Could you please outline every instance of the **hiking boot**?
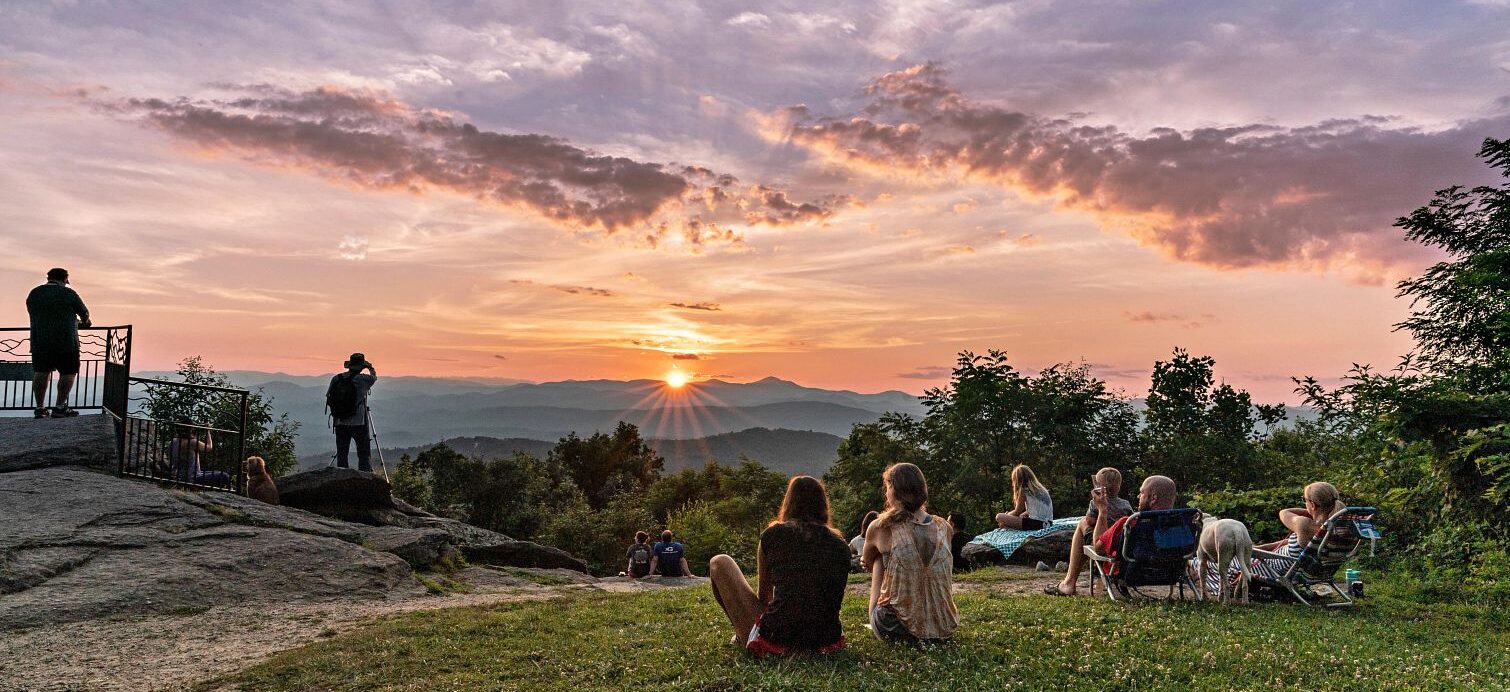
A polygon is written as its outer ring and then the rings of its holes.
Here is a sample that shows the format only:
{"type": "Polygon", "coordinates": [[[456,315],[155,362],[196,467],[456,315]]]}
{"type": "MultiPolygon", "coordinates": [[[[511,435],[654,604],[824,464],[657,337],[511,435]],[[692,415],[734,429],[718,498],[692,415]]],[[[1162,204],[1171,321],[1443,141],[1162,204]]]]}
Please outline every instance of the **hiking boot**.
{"type": "Polygon", "coordinates": [[[51,417],[58,418],[75,417],[80,415],[78,411],[66,406],[60,406],[58,407],[53,407],[51,411],[51,417]]]}
{"type": "Polygon", "coordinates": [[[50,417],[49,409],[45,408],[45,407],[34,409],[34,418],[41,419],[50,417]]]}

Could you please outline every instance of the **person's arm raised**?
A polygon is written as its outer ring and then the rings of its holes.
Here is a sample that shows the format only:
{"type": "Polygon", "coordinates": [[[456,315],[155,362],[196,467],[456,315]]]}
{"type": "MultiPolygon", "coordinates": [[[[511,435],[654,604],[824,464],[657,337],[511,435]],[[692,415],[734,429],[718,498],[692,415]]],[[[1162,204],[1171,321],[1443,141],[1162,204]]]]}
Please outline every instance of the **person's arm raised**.
{"type": "Polygon", "coordinates": [[[1092,501],[1097,511],[1095,527],[1092,533],[1094,543],[1100,550],[1100,538],[1107,529],[1107,519],[1109,502],[1105,488],[1097,488],[1092,491],[1092,501]]]}
{"type": "Polygon", "coordinates": [[[1296,534],[1300,543],[1304,544],[1314,532],[1317,524],[1305,508],[1288,508],[1279,511],[1279,518],[1282,524],[1292,532],[1296,534]]]}

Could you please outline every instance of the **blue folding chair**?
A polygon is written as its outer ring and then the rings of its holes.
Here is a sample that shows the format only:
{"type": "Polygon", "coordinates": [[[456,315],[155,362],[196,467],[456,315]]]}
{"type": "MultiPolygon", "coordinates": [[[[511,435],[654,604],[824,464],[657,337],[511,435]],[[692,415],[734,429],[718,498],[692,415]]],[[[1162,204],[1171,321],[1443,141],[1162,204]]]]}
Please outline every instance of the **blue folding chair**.
{"type": "Polygon", "coordinates": [[[1100,576],[1108,597],[1114,600],[1129,600],[1136,596],[1152,599],[1143,589],[1154,587],[1168,587],[1167,599],[1174,600],[1177,589],[1180,600],[1185,600],[1187,586],[1191,597],[1198,597],[1199,591],[1188,570],[1189,561],[1196,554],[1201,530],[1202,514],[1197,508],[1143,511],[1131,515],[1124,526],[1121,546],[1116,557],[1101,556],[1092,545],[1083,548],[1093,568],[1092,578],[1100,576]]]}

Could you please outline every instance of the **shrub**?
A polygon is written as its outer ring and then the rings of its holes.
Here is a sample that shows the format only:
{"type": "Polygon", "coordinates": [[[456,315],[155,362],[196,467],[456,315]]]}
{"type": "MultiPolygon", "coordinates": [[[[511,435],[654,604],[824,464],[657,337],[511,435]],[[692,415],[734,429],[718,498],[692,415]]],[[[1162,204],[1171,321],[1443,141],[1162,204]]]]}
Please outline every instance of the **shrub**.
{"type": "Polygon", "coordinates": [[[654,533],[652,519],[641,503],[630,497],[619,497],[600,510],[593,510],[580,500],[553,515],[548,521],[541,535],[541,542],[557,547],[572,553],[587,562],[591,571],[598,575],[612,575],[624,570],[626,563],[626,552],[636,531],[645,530],[654,533]]]}
{"type": "Polygon", "coordinates": [[[686,547],[686,558],[694,574],[706,575],[708,562],[715,555],[722,553],[729,554],[747,571],[753,571],[758,541],[758,529],[752,532],[745,526],[742,530],[729,526],[720,516],[719,507],[705,501],[696,501],[673,513],[668,522],[668,527],[686,547]]]}

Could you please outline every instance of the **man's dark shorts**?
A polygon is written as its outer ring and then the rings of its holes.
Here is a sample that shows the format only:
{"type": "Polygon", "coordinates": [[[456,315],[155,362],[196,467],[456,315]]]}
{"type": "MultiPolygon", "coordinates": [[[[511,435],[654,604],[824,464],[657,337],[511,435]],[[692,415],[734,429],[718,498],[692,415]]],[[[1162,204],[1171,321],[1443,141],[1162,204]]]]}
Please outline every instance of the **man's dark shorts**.
{"type": "Polygon", "coordinates": [[[56,371],[63,375],[77,375],[80,369],[80,354],[77,350],[69,352],[34,352],[32,355],[33,371],[40,374],[56,371]]]}

